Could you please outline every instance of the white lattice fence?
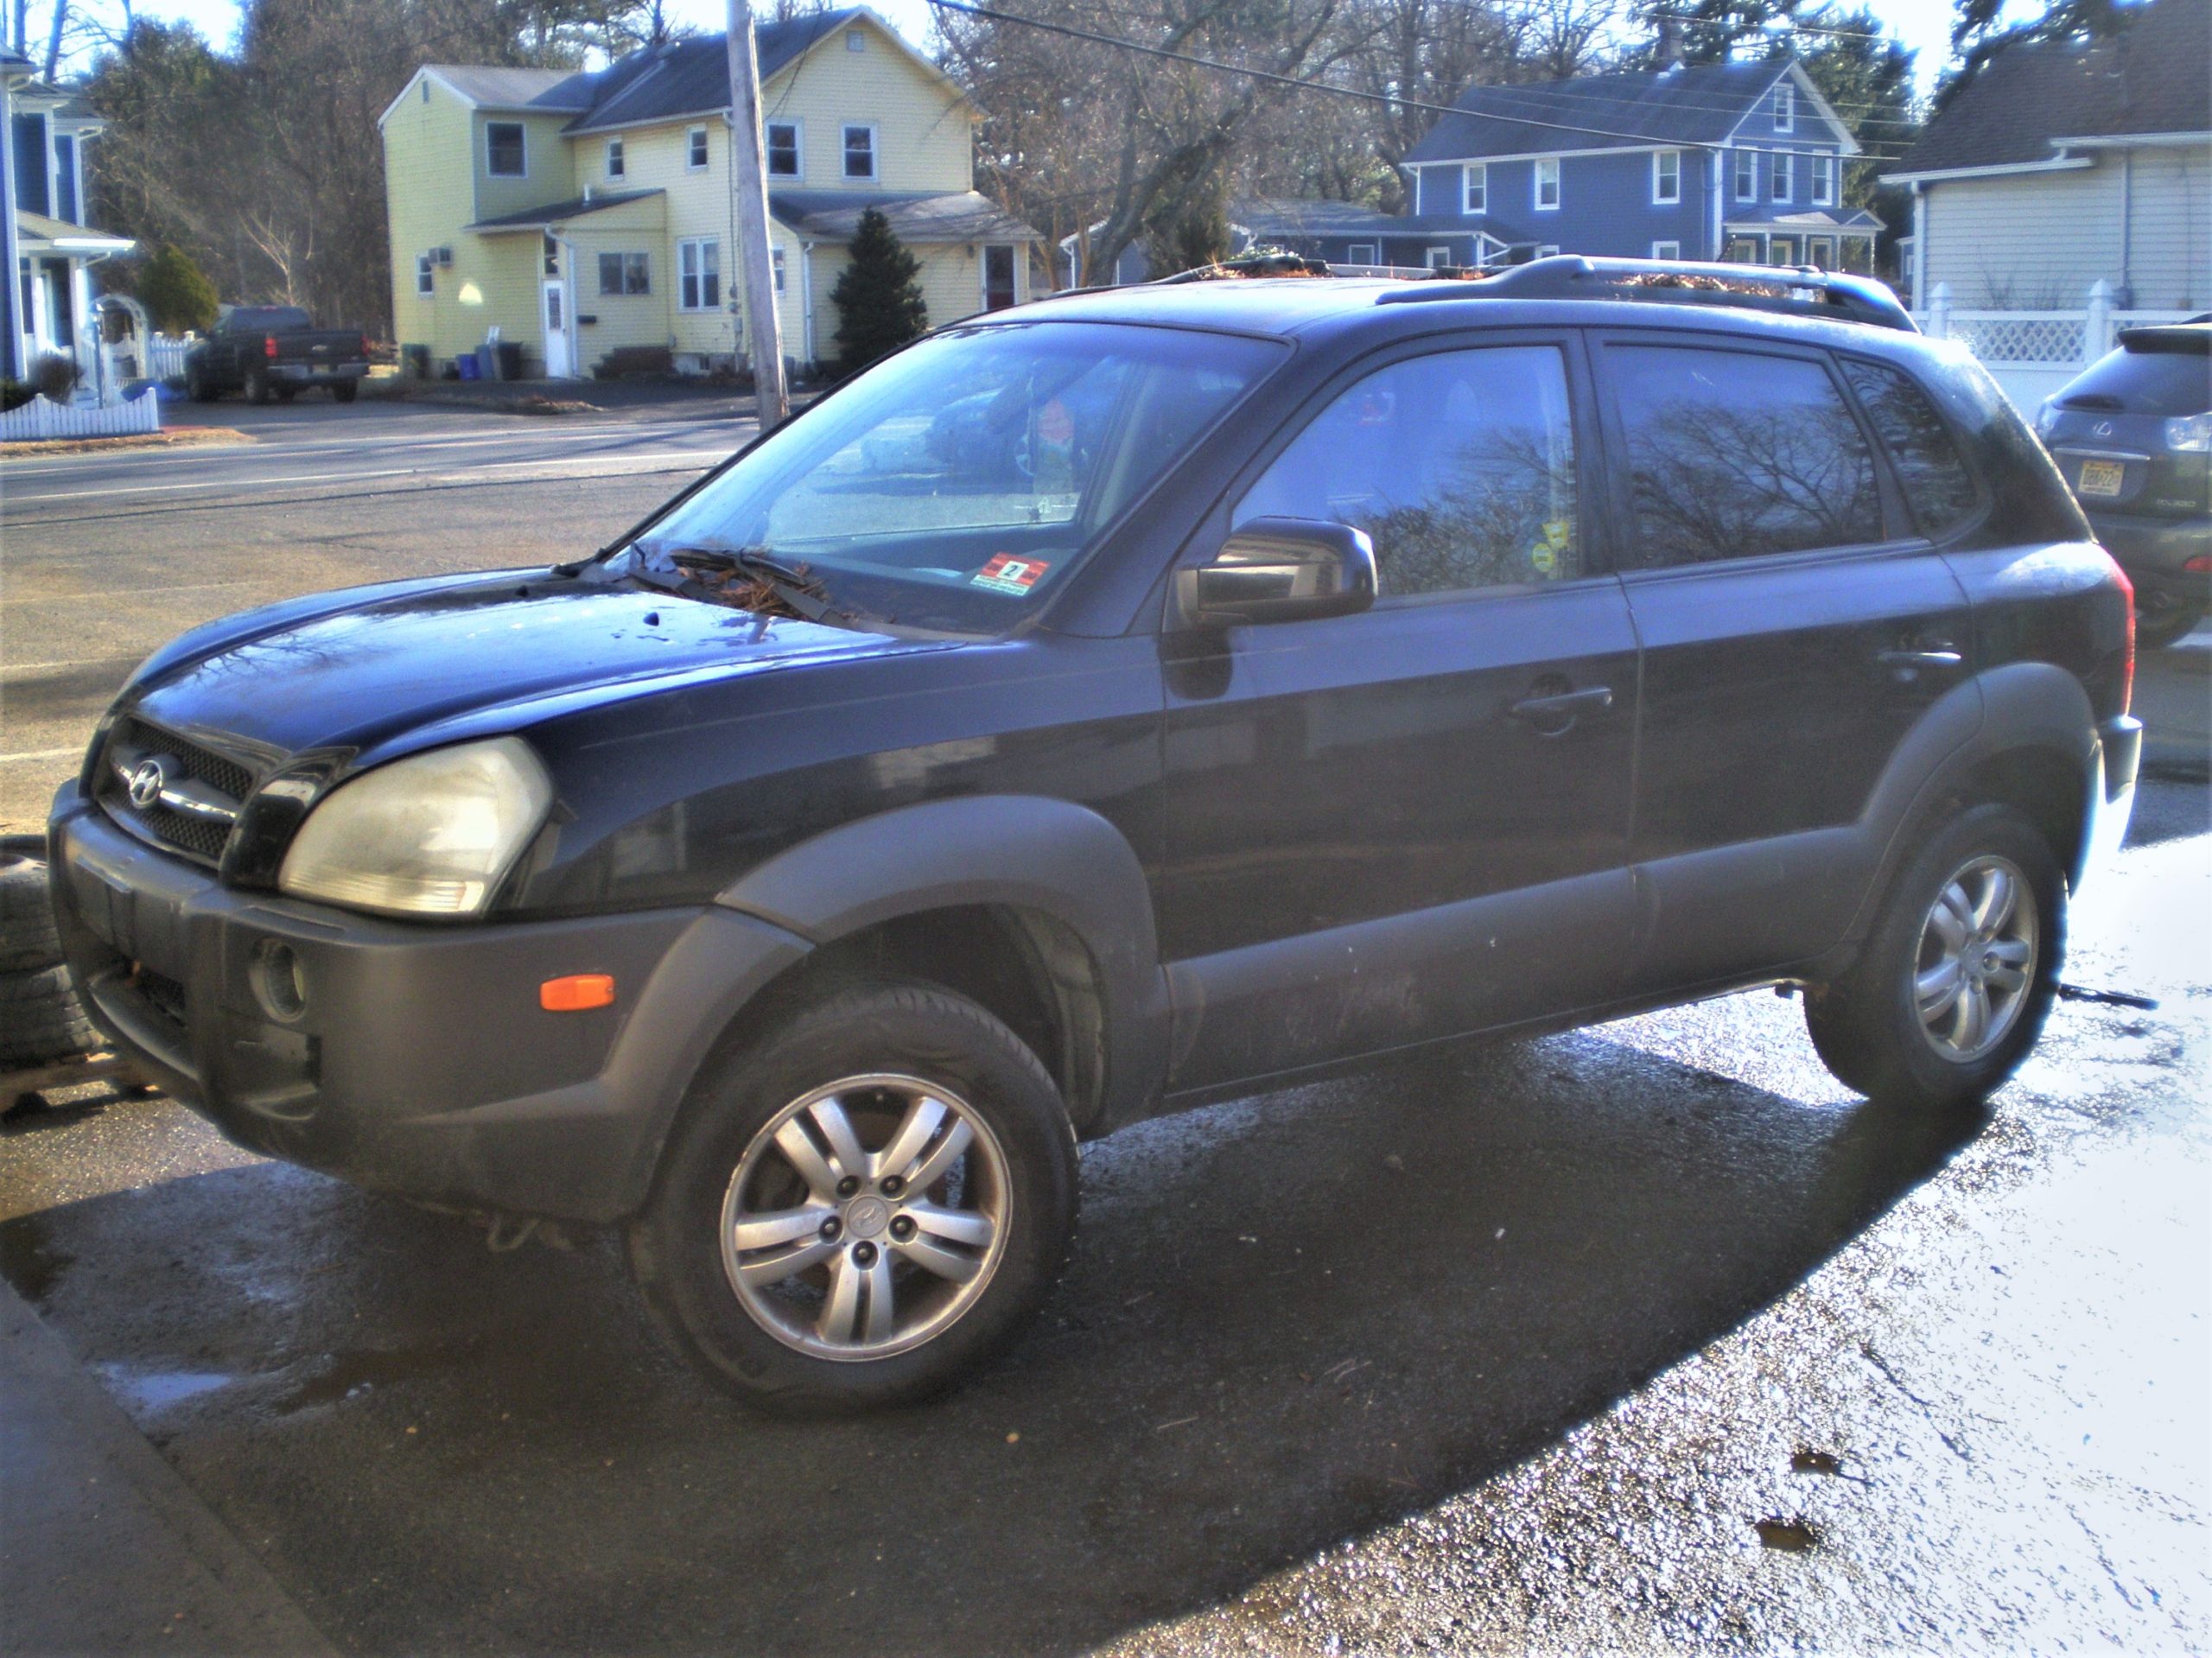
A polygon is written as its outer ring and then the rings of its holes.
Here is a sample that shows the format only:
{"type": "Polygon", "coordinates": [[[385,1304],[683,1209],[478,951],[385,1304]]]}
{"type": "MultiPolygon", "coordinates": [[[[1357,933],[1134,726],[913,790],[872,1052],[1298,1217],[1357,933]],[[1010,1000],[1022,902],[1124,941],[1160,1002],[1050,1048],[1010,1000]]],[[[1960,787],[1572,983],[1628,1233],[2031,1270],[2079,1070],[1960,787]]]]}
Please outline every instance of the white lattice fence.
{"type": "Polygon", "coordinates": [[[151,434],[160,431],[159,401],[150,387],[128,401],[105,405],[72,406],[54,403],[41,395],[0,416],[0,441],[63,439],[151,434]]]}
{"type": "Polygon", "coordinates": [[[1949,313],[1948,337],[1962,341],[1986,365],[2079,366],[2086,362],[2088,319],[2086,312],[2012,312],[1954,310],[1949,313]]]}

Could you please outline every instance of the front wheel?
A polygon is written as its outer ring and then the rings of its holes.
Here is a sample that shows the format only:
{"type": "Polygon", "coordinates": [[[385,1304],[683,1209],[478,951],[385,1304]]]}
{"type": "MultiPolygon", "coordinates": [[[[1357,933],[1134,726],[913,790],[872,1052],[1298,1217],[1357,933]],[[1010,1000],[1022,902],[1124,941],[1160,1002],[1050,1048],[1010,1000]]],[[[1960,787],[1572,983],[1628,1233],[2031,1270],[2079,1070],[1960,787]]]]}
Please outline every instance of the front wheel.
{"type": "Polygon", "coordinates": [[[1857,963],[1837,981],[1808,992],[1805,1015],[1815,1049],[1837,1079],[1877,1100],[1925,1108],[1956,1109],[1978,1103],[2012,1076],[2037,1039],[2055,994],[2063,943],[2066,895],[2063,873],[2046,841],[2032,823],[2012,807],[1985,804],[1952,818],[1932,833],[1900,876],[1857,963]]]}
{"type": "Polygon", "coordinates": [[[652,1197],[627,1235],[632,1267],[663,1337],[722,1387],[756,1406],[791,1413],[829,1413],[908,1402],[949,1386],[1032,1316],[1060,1271],[1072,1230],[1077,1191],[1074,1137],[1059,1095],[1037,1058],[1010,1030],[975,1002],[931,985],[896,981],[845,990],[802,1012],[757,1043],[709,1062],[671,1139],[652,1197]]]}

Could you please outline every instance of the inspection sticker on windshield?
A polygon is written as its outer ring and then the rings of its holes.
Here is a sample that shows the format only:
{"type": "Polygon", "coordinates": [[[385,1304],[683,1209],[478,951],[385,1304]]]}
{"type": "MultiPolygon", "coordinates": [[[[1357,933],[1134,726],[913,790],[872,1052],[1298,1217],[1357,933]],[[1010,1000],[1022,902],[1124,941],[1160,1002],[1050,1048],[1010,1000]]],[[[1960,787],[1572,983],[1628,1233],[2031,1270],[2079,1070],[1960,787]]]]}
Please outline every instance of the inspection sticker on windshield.
{"type": "Polygon", "coordinates": [[[985,566],[970,578],[970,584],[1001,593],[1019,596],[1027,594],[1050,567],[1048,561],[1020,558],[1002,553],[994,556],[985,566]]]}

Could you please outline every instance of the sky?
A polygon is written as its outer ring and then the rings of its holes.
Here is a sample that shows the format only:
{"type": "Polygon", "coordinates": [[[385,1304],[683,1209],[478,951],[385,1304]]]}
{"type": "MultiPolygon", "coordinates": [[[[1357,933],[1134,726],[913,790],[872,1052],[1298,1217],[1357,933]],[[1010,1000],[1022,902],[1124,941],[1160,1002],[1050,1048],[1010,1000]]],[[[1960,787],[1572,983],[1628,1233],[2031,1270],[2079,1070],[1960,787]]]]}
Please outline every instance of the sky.
{"type": "MultiPolygon", "coordinates": [[[[1921,92],[1929,91],[1945,60],[1954,8],[1948,0],[1871,0],[1872,8],[1910,48],[1916,50],[1916,77],[1921,92]]],[[[136,9],[139,16],[188,21],[213,42],[226,43],[235,31],[239,11],[237,0],[141,0],[136,9]]],[[[912,41],[926,48],[930,34],[931,9],[925,0],[874,0],[877,10],[912,41]]],[[[668,12],[675,21],[709,29],[721,29],[727,18],[727,0],[669,0],[668,12]]]]}

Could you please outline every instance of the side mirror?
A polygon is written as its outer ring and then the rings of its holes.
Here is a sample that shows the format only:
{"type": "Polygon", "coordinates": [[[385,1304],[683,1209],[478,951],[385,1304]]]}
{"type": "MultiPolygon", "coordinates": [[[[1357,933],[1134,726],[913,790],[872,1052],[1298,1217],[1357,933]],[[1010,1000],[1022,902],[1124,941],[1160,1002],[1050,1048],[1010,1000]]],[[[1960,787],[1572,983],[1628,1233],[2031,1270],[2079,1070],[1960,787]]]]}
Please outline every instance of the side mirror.
{"type": "Polygon", "coordinates": [[[1177,572],[1178,607],[1185,623],[1204,627],[1312,619],[1355,613],[1371,607],[1378,588],[1372,543],[1364,532],[1338,523],[1283,518],[1254,519],[1233,531],[1211,562],[1177,572]]]}

